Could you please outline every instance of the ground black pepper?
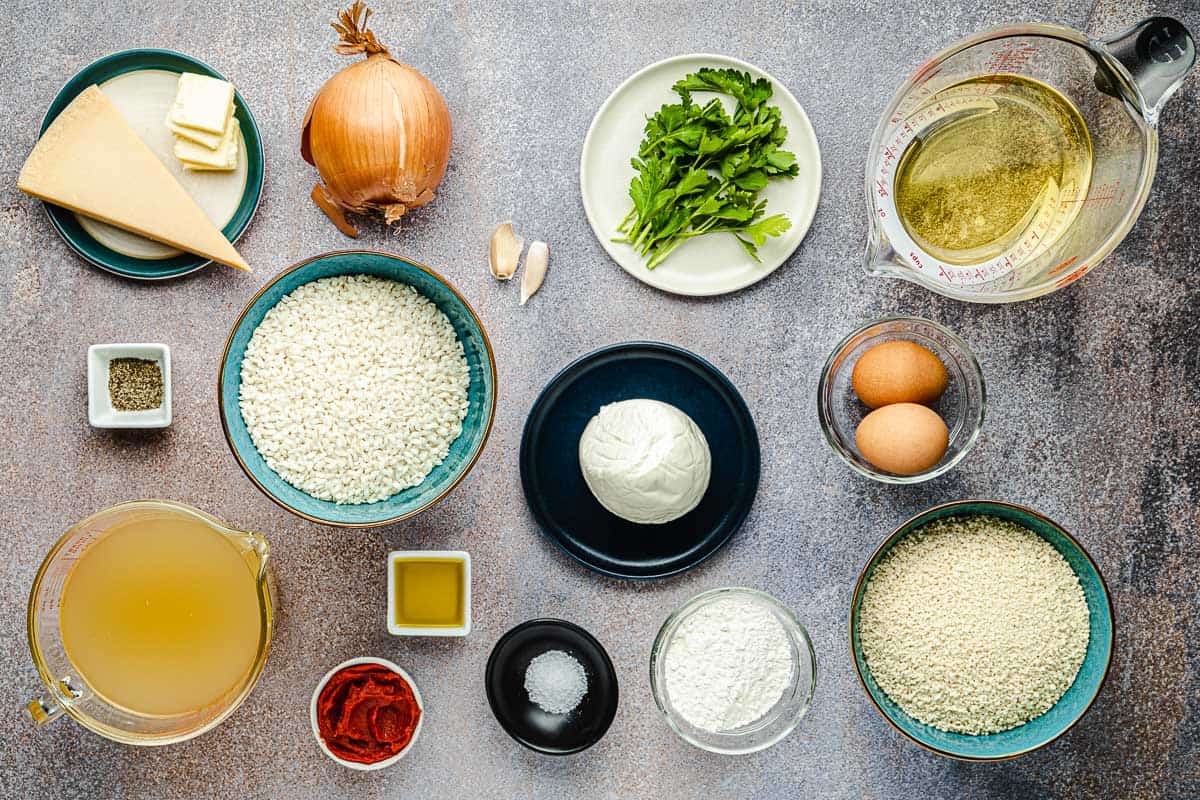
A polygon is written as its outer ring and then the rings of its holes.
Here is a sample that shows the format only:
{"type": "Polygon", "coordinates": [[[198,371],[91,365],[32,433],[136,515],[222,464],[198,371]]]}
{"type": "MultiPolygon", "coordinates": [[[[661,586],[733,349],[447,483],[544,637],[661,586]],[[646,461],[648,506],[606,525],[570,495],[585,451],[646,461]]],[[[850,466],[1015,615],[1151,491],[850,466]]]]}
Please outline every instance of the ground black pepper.
{"type": "Polygon", "coordinates": [[[138,411],[156,409],[162,405],[164,389],[162,373],[158,363],[150,360],[134,358],[120,358],[109,361],[108,389],[112,406],[116,411],[138,411]]]}

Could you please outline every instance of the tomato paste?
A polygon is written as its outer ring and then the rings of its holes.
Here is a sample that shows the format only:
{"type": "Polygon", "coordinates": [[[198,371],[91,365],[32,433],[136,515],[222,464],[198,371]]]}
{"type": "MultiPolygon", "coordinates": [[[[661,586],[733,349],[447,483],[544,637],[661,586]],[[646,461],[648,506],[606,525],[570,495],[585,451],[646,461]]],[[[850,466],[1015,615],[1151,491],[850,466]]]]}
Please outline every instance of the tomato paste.
{"type": "Polygon", "coordinates": [[[317,705],[317,719],[320,735],[331,752],[341,759],[359,763],[374,763],[395,756],[411,742],[421,717],[422,711],[411,686],[402,676],[384,666],[376,664],[361,664],[347,667],[332,675],[320,693],[317,705]]]}

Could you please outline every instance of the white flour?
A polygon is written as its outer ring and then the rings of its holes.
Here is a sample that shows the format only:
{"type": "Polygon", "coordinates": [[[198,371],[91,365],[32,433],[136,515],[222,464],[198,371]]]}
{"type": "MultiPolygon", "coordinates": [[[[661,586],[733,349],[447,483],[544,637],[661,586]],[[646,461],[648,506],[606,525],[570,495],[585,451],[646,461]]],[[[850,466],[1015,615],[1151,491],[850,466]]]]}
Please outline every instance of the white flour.
{"type": "Polygon", "coordinates": [[[791,646],[782,625],[770,611],[750,600],[731,597],[712,602],[692,614],[677,628],[665,652],[665,683],[670,702],[683,718],[697,727],[712,732],[733,730],[754,723],[772,708],[790,684],[792,676],[791,646]]]}

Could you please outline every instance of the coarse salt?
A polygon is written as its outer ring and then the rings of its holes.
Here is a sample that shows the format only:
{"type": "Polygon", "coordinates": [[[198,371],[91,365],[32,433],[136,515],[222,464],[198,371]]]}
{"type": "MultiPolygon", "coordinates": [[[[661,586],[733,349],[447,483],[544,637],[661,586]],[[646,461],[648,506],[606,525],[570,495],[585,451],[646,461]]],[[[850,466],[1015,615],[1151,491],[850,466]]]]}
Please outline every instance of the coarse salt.
{"type": "Polygon", "coordinates": [[[526,670],[524,687],[531,701],[545,712],[557,715],[568,714],[577,707],[587,693],[588,685],[586,672],[581,664],[571,654],[558,650],[550,650],[533,658],[526,670]]]}

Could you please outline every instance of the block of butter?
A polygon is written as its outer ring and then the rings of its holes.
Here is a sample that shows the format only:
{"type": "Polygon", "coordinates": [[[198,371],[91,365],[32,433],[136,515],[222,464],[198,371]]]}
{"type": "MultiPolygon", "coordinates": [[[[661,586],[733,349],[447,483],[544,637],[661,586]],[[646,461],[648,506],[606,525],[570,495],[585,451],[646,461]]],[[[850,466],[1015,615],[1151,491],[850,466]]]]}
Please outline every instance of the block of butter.
{"type": "Polygon", "coordinates": [[[239,129],[239,122],[233,114],[235,93],[232,84],[224,80],[191,73],[182,73],[179,77],[175,99],[165,123],[175,136],[174,154],[187,169],[194,171],[231,171],[237,168],[239,129]]]}
{"type": "Polygon", "coordinates": [[[225,133],[216,149],[210,149],[204,145],[177,136],[174,147],[174,153],[187,169],[198,171],[210,170],[217,171],[233,170],[237,167],[239,123],[235,116],[230,121],[225,133]]]}
{"type": "Polygon", "coordinates": [[[224,135],[233,112],[234,88],[230,82],[208,76],[185,72],[180,74],[176,98],[169,115],[168,122],[180,126],[220,136],[224,135]]]}

